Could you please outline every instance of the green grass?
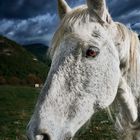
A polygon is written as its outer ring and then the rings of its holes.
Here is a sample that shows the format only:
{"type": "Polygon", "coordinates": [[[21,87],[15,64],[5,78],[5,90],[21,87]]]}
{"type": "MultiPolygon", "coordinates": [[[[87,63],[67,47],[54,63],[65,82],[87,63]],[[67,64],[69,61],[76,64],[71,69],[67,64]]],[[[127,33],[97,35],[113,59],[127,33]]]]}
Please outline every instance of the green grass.
{"type": "MultiPolygon", "coordinates": [[[[26,140],[25,131],[27,123],[28,122],[33,111],[33,109],[37,99],[39,91],[37,89],[29,87],[20,87],[4,86],[0,86],[0,140],[26,140]]],[[[116,140],[116,133],[111,122],[108,120],[108,116],[105,111],[101,111],[103,112],[97,113],[92,118],[88,126],[86,125],[80,129],[77,133],[74,140],[116,140]]]]}
{"type": "Polygon", "coordinates": [[[114,125],[112,123],[109,119],[107,114],[105,110],[102,111],[94,114],[94,115],[89,122],[86,123],[77,133],[74,140],[117,140],[117,133],[115,129],[114,130],[114,125]]]}
{"type": "Polygon", "coordinates": [[[38,95],[38,91],[36,89],[28,87],[18,87],[4,86],[0,86],[0,140],[25,140],[25,130],[27,123],[29,120],[31,113],[32,115],[34,105],[38,95]]]}

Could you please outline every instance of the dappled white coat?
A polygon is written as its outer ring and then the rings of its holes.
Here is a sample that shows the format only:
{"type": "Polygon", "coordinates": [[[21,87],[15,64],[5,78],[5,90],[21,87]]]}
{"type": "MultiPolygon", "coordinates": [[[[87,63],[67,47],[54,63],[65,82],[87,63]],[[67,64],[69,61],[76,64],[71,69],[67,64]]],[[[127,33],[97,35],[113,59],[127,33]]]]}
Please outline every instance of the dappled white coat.
{"type": "Polygon", "coordinates": [[[33,115],[28,125],[27,135],[30,140],[70,140],[81,126],[95,113],[95,112],[110,106],[114,101],[115,106],[115,110],[119,112],[117,116],[116,127],[122,135],[123,140],[140,140],[139,131],[139,102],[140,94],[139,83],[140,85],[139,77],[140,73],[139,44],[137,34],[129,30],[123,25],[112,20],[109,14],[104,0],[87,0],[87,5],[81,6],[72,10],[64,0],[59,0],[58,5],[60,18],[62,19],[60,25],[53,38],[50,53],[52,60],[52,64],[44,87],[41,92],[33,115]],[[98,52],[97,56],[93,57],[87,56],[87,51],[91,49],[98,52]]]}

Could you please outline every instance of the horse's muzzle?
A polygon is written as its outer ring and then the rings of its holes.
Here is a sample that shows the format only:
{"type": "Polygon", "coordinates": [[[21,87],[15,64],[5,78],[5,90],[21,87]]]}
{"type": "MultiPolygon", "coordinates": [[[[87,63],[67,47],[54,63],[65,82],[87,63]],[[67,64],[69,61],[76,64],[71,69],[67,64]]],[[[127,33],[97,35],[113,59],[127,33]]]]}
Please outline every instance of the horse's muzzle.
{"type": "Polygon", "coordinates": [[[42,135],[37,135],[36,138],[36,140],[51,140],[48,134],[40,134],[42,135]]]}
{"type": "MultiPolygon", "coordinates": [[[[51,140],[48,134],[43,134],[39,135],[36,135],[34,139],[35,140],[51,140]]],[[[27,139],[29,140],[33,140],[31,139],[30,139],[27,135],[27,139]]]]}

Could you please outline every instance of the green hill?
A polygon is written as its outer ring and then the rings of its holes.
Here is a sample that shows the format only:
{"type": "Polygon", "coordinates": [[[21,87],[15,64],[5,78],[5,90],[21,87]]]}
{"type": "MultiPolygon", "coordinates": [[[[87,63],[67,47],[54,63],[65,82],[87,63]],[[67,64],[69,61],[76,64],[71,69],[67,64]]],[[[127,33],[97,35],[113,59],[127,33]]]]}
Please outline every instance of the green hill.
{"type": "Polygon", "coordinates": [[[21,46],[15,42],[11,40],[6,38],[7,37],[0,36],[0,76],[2,76],[6,79],[8,79],[12,77],[16,77],[20,79],[20,80],[24,80],[31,77],[33,80],[33,75],[39,78],[43,81],[44,81],[47,75],[49,68],[49,66],[48,65],[41,62],[32,54],[26,50],[21,46]]]}
{"type": "Polygon", "coordinates": [[[23,46],[25,49],[33,54],[37,57],[37,59],[45,63],[47,62],[48,64],[47,54],[46,56],[49,47],[45,45],[38,43],[34,44],[23,45],[23,46]]]}

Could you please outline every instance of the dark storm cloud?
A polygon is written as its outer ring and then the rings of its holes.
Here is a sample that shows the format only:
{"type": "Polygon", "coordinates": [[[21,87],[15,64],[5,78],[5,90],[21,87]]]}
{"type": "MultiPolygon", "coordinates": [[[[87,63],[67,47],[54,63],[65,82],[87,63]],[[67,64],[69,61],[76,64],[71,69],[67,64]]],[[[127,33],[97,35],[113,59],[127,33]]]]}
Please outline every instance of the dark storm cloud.
{"type": "Polygon", "coordinates": [[[138,0],[120,0],[122,1],[113,0],[115,1],[110,4],[110,8],[114,10],[112,10],[112,14],[115,18],[119,18],[121,16],[119,15],[126,14],[127,14],[131,12],[136,9],[140,9],[140,1],[138,0]]]}
{"type": "Polygon", "coordinates": [[[39,41],[44,42],[45,40],[47,44],[48,43],[51,37],[52,31],[54,28],[54,24],[56,24],[57,23],[56,18],[56,14],[52,15],[48,13],[47,14],[34,17],[34,18],[23,19],[17,20],[19,19],[13,20],[4,19],[0,21],[0,26],[2,30],[0,30],[0,34],[6,34],[9,38],[19,41],[17,42],[26,43],[35,42],[39,41]]]}
{"type": "Polygon", "coordinates": [[[40,42],[48,44],[48,43],[52,36],[52,32],[53,32],[55,28],[57,23],[58,23],[58,19],[56,15],[56,11],[55,10],[56,4],[55,0],[52,0],[51,2],[48,0],[1,0],[0,3],[0,34],[4,35],[10,38],[11,39],[15,40],[20,43],[25,43],[40,42]]]}
{"type": "MultiPolygon", "coordinates": [[[[57,5],[57,0],[26,0],[1,0],[0,3],[0,18],[15,19],[24,19],[29,18],[43,14],[45,14],[47,12],[51,13],[52,15],[55,11],[56,13],[57,5]]],[[[75,1],[67,0],[70,4],[71,6],[75,6],[79,4],[85,0],[79,0],[75,1]]]]}
{"type": "MultiPolygon", "coordinates": [[[[48,0],[35,0],[37,1],[31,0],[14,0],[14,3],[16,4],[11,3],[10,0],[6,0],[5,3],[6,4],[1,4],[0,16],[1,20],[0,21],[0,28],[1,26],[0,34],[6,35],[8,37],[21,43],[25,43],[40,42],[44,43],[49,44],[49,42],[52,37],[53,33],[56,28],[57,24],[58,24],[59,20],[57,13],[57,4],[56,0],[52,0],[51,2],[48,0]],[[6,10],[6,6],[9,5],[9,10],[6,10]]],[[[80,3],[81,3],[85,0],[78,0],[75,2],[69,0],[69,2],[72,7],[79,4],[80,3]]]]}
{"type": "MultiPolygon", "coordinates": [[[[50,1],[48,0],[11,0],[13,1],[9,0],[1,0],[0,3],[0,18],[19,19],[23,19],[36,16],[42,14],[44,14],[47,10],[48,7],[49,9],[49,5],[50,1]]],[[[52,2],[53,4],[53,1],[52,2]]]]}
{"type": "MultiPolygon", "coordinates": [[[[59,22],[59,19],[57,13],[57,0],[11,0],[1,0],[0,3],[0,34],[2,34],[21,43],[25,43],[40,42],[48,44],[59,22]]],[[[114,20],[122,22],[128,26],[129,27],[137,31],[138,32],[140,32],[140,4],[140,0],[120,0],[122,1],[114,0],[107,0],[108,6],[109,6],[109,10],[114,20]]],[[[74,7],[81,4],[85,3],[85,0],[67,0],[67,1],[71,7],[74,7]]]]}
{"type": "Polygon", "coordinates": [[[140,34],[140,25],[139,27],[140,19],[140,0],[120,0],[122,1],[114,0],[112,1],[110,0],[109,5],[110,12],[114,20],[117,21],[124,23],[126,25],[130,28],[134,30],[135,31],[140,34]]]}

